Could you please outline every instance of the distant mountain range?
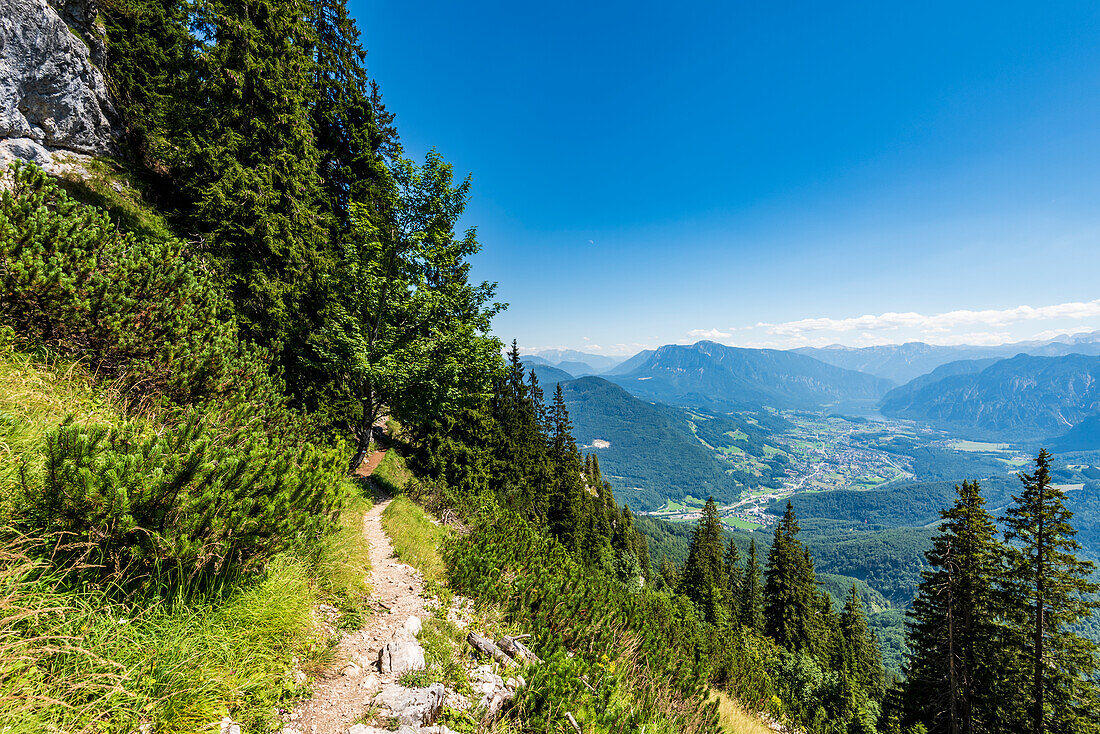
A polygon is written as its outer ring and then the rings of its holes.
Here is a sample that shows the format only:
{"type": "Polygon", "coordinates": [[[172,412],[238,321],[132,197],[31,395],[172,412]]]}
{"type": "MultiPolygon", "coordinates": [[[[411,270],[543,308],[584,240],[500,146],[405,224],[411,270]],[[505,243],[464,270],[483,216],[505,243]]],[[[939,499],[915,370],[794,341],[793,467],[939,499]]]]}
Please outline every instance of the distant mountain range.
{"type": "Polygon", "coordinates": [[[523,360],[527,365],[542,364],[561,367],[575,376],[587,374],[600,374],[615,367],[624,360],[620,357],[613,357],[569,349],[546,349],[523,355],[523,360]]]}
{"type": "Polygon", "coordinates": [[[941,424],[992,436],[1041,438],[1061,435],[1088,418],[1100,413],[1100,357],[1078,354],[1055,357],[1040,357],[1020,354],[1009,359],[1002,359],[989,364],[987,360],[953,363],[890,392],[882,399],[881,408],[884,415],[941,424]]]}
{"type": "Polygon", "coordinates": [[[1076,353],[1081,354],[1100,355],[1100,330],[1085,334],[1060,336],[1049,340],[1029,341],[993,346],[960,345],[956,346],[938,346],[919,342],[858,348],[836,345],[820,348],[799,348],[794,351],[833,365],[870,374],[903,384],[940,366],[956,361],[994,358],[999,359],[1009,358],[1021,353],[1036,356],[1059,356],[1076,353]]]}
{"type": "Polygon", "coordinates": [[[637,396],[678,405],[694,406],[721,410],[764,407],[810,409],[863,401],[876,401],[890,389],[891,383],[878,377],[830,365],[805,355],[779,350],[734,348],[708,341],[702,341],[692,345],[668,345],[635,356],[604,376],[637,396]]]}

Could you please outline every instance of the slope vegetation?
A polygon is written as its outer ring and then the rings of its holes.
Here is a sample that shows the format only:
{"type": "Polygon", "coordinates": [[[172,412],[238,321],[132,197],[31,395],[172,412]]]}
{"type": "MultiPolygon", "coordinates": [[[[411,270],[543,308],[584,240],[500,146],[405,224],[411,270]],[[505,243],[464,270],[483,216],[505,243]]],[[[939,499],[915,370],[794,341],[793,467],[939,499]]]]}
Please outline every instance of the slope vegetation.
{"type": "Polygon", "coordinates": [[[629,372],[608,377],[635,395],[676,404],[721,409],[772,407],[809,409],[878,399],[892,386],[888,381],[865,374],[828,365],[813,358],[787,351],[734,348],[705,341],[688,346],[668,345],[660,348],[640,362],[629,372]]]}
{"type": "Polygon", "coordinates": [[[1074,354],[1060,357],[1038,357],[1023,355],[998,361],[975,372],[965,371],[918,385],[910,389],[902,388],[886,396],[881,407],[885,415],[944,424],[979,435],[1037,437],[1059,435],[1088,417],[1100,413],[1100,357],[1074,354]]]}

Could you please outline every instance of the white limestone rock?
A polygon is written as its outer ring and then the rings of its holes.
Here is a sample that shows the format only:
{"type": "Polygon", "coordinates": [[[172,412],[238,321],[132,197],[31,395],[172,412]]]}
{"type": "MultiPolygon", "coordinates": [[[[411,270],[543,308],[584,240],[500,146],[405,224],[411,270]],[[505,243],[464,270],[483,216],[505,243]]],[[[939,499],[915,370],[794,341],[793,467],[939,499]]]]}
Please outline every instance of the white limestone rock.
{"type": "MultiPolygon", "coordinates": [[[[103,75],[93,62],[88,43],[74,35],[57,10],[43,0],[5,0],[0,6],[0,138],[26,138],[46,148],[57,148],[81,153],[107,155],[115,152],[121,127],[103,75]]],[[[69,17],[78,18],[94,11],[94,5],[84,0],[56,0],[69,17]]]]}

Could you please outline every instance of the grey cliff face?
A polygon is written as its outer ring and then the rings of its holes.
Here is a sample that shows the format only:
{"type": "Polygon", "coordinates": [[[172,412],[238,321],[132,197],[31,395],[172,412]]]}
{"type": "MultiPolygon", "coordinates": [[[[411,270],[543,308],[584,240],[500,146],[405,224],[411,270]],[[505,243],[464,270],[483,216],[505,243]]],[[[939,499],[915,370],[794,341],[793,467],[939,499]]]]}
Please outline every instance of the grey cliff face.
{"type": "Polygon", "coordinates": [[[88,154],[110,154],[115,151],[119,128],[118,116],[111,102],[104,76],[94,63],[92,49],[102,57],[102,35],[95,25],[95,3],[88,0],[55,0],[56,8],[42,0],[5,0],[0,6],[0,138],[24,139],[48,148],[88,154]],[[83,37],[75,36],[64,16],[83,37]]]}

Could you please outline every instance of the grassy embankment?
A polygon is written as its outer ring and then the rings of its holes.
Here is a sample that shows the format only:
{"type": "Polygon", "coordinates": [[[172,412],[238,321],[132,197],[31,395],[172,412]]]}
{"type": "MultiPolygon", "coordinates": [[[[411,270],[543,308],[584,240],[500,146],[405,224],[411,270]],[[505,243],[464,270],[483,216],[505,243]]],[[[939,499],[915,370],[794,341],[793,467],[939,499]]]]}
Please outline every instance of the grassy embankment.
{"type": "MultiPolygon", "coordinates": [[[[253,730],[272,722],[276,706],[308,691],[305,677],[327,663],[331,640],[320,628],[311,610],[323,601],[342,609],[341,626],[358,625],[364,610],[368,558],[361,531],[362,516],[370,503],[357,493],[350,493],[337,530],[296,551],[270,558],[258,574],[224,581],[219,588],[196,596],[182,589],[169,599],[152,596],[121,600],[104,589],[66,587],[38,558],[42,538],[15,539],[9,532],[0,551],[0,727],[9,733],[55,731],[132,732],[144,726],[159,732],[194,732],[228,715],[253,730]]],[[[0,526],[7,525],[15,512],[22,467],[40,462],[46,433],[67,419],[80,424],[112,426],[124,419],[121,403],[108,389],[99,388],[79,364],[47,363],[0,345],[0,526]]]]}
{"type": "MultiPolygon", "coordinates": [[[[416,686],[442,681],[465,692],[469,684],[462,661],[468,651],[463,632],[447,619],[447,604],[451,594],[439,584],[446,583],[448,569],[441,553],[448,542],[462,542],[450,530],[435,523],[430,515],[400,490],[411,475],[397,451],[390,451],[374,475],[381,485],[398,490],[398,494],[382,514],[382,522],[399,559],[419,569],[441,602],[432,617],[426,621],[420,639],[426,649],[427,671],[407,675],[403,682],[416,686]]],[[[500,721],[493,725],[493,731],[510,731],[513,725],[533,725],[535,720],[528,720],[528,712],[542,711],[549,702],[552,708],[567,705],[561,692],[575,686],[576,680],[569,680],[573,667],[556,662],[547,671],[531,670],[524,674],[535,683],[534,690],[520,697],[513,719],[500,721]]],[[[641,683],[615,670],[638,669],[636,660],[603,660],[604,669],[609,672],[603,684],[611,687],[610,692],[601,692],[606,704],[629,712],[640,692],[634,688],[641,683]]],[[[747,712],[730,696],[714,691],[718,704],[719,728],[727,734],[766,734],[771,731],[755,716],[747,712]]],[[[531,621],[521,618],[510,618],[496,605],[480,603],[473,612],[472,626],[481,633],[496,637],[506,633],[538,632],[529,628],[531,621]]],[[[459,732],[484,731],[475,716],[445,709],[442,720],[459,732]]],[[[666,722],[657,717],[648,721],[646,731],[668,731],[666,722]]],[[[564,722],[554,721],[547,730],[567,732],[564,722]]]]}

